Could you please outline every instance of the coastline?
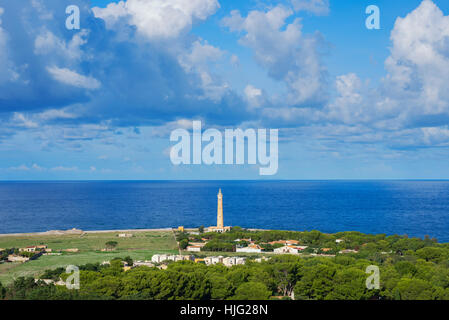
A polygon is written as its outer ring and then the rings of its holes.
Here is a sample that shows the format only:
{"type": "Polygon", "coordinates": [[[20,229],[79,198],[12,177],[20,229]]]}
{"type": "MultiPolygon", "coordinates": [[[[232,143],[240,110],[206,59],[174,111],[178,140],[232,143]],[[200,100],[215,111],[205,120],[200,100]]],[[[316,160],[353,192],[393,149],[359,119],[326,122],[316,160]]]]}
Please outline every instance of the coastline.
{"type": "MultiPolygon", "coordinates": [[[[120,232],[124,233],[129,232],[164,232],[171,231],[178,228],[172,227],[162,228],[140,229],[120,229],[98,230],[89,230],[87,231],[78,229],[60,230],[51,230],[43,232],[36,232],[14,233],[8,233],[0,234],[0,237],[19,236],[44,236],[55,235],[53,236],[72,235],[92,234],[101,233],[111,233],[120,232]]],[[[246,228],[245,228],[246,230],[251,231],[270,231],[274,229],[246,228]]],[[[186,231],[190,231],[197,230],[197,228],[185,228],[186,231]]],[[[298,231],[296,230],[287,230],[290,231],[298,231]]]]}
{"type": "Polygon", "coordinates": [[[129,229],[107,230],[88,230],[90,231],[77,230],[81,232],[70,232],[71,230],[64,231],[60,230],[53,230],[42,232],[19,233],[12,233],[0,234],[0,237],[17,236],[36,236],[43,235],[41,236],[56,235],[54,236],[63,235],[74,235],[78,234],[80,235],[86,233],[86,234],[93,233],[103,233],[126,232],[155,232],[172,231],[172,228],[155,228],[153,229],[129,229]]]}

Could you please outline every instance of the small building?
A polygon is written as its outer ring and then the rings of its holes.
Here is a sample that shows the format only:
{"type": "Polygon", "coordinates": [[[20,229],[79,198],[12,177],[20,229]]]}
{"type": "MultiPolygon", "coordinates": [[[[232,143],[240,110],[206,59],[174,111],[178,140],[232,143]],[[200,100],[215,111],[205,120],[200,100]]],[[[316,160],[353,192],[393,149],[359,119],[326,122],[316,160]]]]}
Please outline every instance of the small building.
{"type": "Polygon", "coordinates": [[[46,251],[47,249],[47,245],[39,245],[37,246],[29,246],[25,248],[21,248],[20,247],[19,252],[31,252],[42,251],[46,251]]]}
{"type": "Polygon", "coordinates": [[[167,260],[167,255],[163,254],[156,254],[152,256],[151,261],[154,263],[160,263],[167,260]]]}
{"type": "Polygon", "coordinates": [[[323,252],[327,252],[332,251],[332,248],[322,248],[321,251],[323,252]]]}
{"type": "Polygon", "coordinates": [[[129,238],[133,237],[133,234],[129,233],[122,233],[118,234],[118,237],[121,238],[129,238]]]}
{"type": "Polygon", "coordinates": [[[344,240],[342,239],[337,239],[334,241],[338,244],[342,242],[344,242],[344,240]]]}
{"type": "Polygon", "coordinates": [[[196,246],[190,245],[192,246],[187,246],[186,249],[187,251],[192,252],[200,252],[202,247],[200,246],[196,246]]]}
{"type": "Polygon", "coordinates": [[[133,266],[134,267],[144,266],[149,267],[154,267],[155,265],[150,261],[144,260],[146,261],[134,261],[133,266]]]}
{"type": "Polygon", "coordinates": [[[234,265],[236,265],[236,257],[227,257],[223,259],[223,263],[226,267],[230,267],[234,265]]]}
{"type": "Polygon", "coordinates": [[[178,226],[178,231],[180,232],[184,232],[184,226],[178,226]]]}
{"type": "MultiPolygon", "coordinates": [[[[68,252],[75,253],[79,252],[79,249],[77,248],[68,248],[70,249],[65,249],[62,251],[68,252]]],[[[107,251],[109,250],[104,250],[107,251]]]]}
{"type": "Polygon", "coordinates": [[[350,249],[346,249],[344,250],[339,251],[340,254],[357,253],[359,252],[356,250],[350,249]]]}
{"type": "Polygon", "coordinates": [[[8,261],[13,262],[25,262],[29,260],[29,258],[27,257],[25,257],[17,255],[16,255],[13,254],[8,256],[8,261]]]}
{"type": "Polygon", "coordinates": [[[236,265],[244,265],[246,262],[246,258],[242,257],[237,257],[236,260],[236,265]]]}
{"type": "Polygon", "coordinates": [[[278,248],[274,249],[274,253],[279,254],[297,254],[306,249],[308,247],[306,246],[285,246],[278,248]]]}
{"type": "Polygon", "coordinates": [[[50,279],[34,279],[35,283],[40,282],[38,281],[43,281],[44,283],[48,285],[54,283],[54,280],[50,279]]]}
{"type": "Polygon", "coordinates": [[[240,248],[236,248],[236,252],[253,253],[261,253],[262,251],[261,247],[259,245],[253,244],[251,244],[246,247],[240,248]]]}

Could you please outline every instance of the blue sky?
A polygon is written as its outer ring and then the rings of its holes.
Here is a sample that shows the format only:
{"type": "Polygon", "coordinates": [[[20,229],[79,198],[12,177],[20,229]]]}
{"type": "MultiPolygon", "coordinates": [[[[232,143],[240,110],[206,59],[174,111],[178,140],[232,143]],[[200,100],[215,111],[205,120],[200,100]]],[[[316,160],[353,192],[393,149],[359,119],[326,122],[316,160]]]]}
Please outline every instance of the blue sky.
{"type": "Polygon", "coordinates": [[[449,179],[448,152],[449,138],[449,3],[443,0],[351,1],[327,0],[259,0],[237,1],[213,0],[130,0],[121,3],[103,0],[28,0],[20,2],[0,0],[0,180],[142,179],[262,179],[257,166],[215,166],[197,165],[173,166],[169,157],[171,131],[178,128],[188,128],[192,121],[201,119],[205,128],[277,128],[280,136],[278,173],[269,179],[449,179]],[[381,30],[368,30],[365,26],[365,7],[376,4],[380,9],[381,30]],[[81,30],[67,30],[65,8],[73,3],[80,8],[81,30]]]}

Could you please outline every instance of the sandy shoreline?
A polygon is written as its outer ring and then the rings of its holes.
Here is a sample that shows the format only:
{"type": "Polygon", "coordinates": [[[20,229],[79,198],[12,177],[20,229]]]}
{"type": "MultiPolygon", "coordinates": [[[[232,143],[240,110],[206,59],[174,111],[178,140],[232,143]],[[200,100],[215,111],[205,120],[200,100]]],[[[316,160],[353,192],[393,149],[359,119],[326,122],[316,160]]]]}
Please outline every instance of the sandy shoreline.
{"type": "Polygon", "coordinates": [[[0,234],[0,237],[17,236],[36,236],[43,235],[41,236],[58,235],[79,235],[85,233],[89,234],[90,233],[107,233],[124,232],[122,233],[129,232],[154,232],[171,231],[173,228],[158,228],[154,229],[129,229],[107,230],[91,230],[87,231],[81,230],[77,230],[80,232],[74,232],[71,230],[54,230],[43,232],[20,233],[14,233],[0,234]]]}
{"type": "MultiPolygon", "coordinates": [[[[42,232],[20,233],[14,233],[0,234],[0,237],[19,236],[47,236],[79,235],[83,234],[106,233],[113,233],[118,232],[122,233],[143,232],[162,232],[171,231],[178,228],[154,228],[152,229],[128,229],[106,230],[91,230],[87,231],[78,229],[60,230],[53,230],[42,232]]],[[[268,231],[272,229],[259,229],[249,228],[245,230],[252,231],[268,231]]],[[[186,231],[196,230],[198,228],[185,228],[186,231]]]]}

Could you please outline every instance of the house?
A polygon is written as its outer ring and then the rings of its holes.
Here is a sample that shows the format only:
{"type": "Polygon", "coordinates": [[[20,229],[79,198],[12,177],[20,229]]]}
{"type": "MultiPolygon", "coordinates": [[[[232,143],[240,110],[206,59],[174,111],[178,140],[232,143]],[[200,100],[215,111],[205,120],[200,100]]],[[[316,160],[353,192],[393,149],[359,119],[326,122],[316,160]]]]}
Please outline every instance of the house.
{"type": "Polygon", "coordinates": [[[207,243],[199,242],[191,242],[189,246],[186,247],[187,252],[188,251],[195,252],[200,252],[202,247],[203,248],[206,244],[207,243]]]}
{"type": "MultiPolygon", "coordinates": [[[[170,255],[160,254],[156,254],[152,256],[151,262],[154,263],[160,263],[164,261],[173,261],[175,262],[180,261],[184,261],[188,260],[189,261],[193,261],[194,257],[190,255],[170,255]]],[[[145,261],[145,264],[141,263],[141,265],[149,264],[150,263],[149,261],[145,261]]]]}
{"type": "Polygon", "coordinates": [[[166,260],[167,260],[167,255],[163,254],[156,254],[152,256],[151,261],[154,263],[160,263],[166,260]]]}
{"type": "Polygon", "coordinates": [[[254,253],[261,253],[262,251],[261,247],[259,245],[253,244],[251,244],[246,247],[240,248],[236,248],[236,252],[254,253]]]}
{"type": "Polygon", "coordinates": [[[225,257],[227,258],[223,258],[223,262],[222,262],[226,267],[230,267],[234,265],[236,265],[236,259],[238,258],[234,257],[225,257]]]}
{"type": "Polygon", "coordinates": [[[178,226],[178,231],[180,232],[184,232],[184,226],[178,226]]]}
{"type": "Polygon", "coordinates": [[[29,246],[25,248],[21,248],[20,247],[19,252],[30,252],[43,251],[47,249],[47,245],[40,245],[36,246],[29,246]]]}
{"type": "Polygon", "coordinates": [[[154,267],[154,264],[150,261],[144,260],[146,261],[142,261],[138,260],[140,261],[134,261],[133,266],[134,267],[144,266],[149,267],[154,267]]]}
{"type": "Polygon", "coordinates": [[[338,244],[342,242],[344,242],[344,240],[342,239],[337,239],[334,241],[338,244]]]}
{"type": "Polygon", "coordinates": [[[347,249],[339,251],[340,254],[354,253],[358,253],[358,251],[351,249],[347,249]]]}
{"type": "Polygon", "coordinates": [[[244,265],[246,262],[246,258],[242,257],[237,257],[236,260],[236,265],[244,265]]]}
{"type": "Polygon", "coordinates": [[[128,238],[133,237],[133,234],[127,233],[122,233],[118,234],[118,237],[121,238],[128,238]]]}
{"type": "Polygon", "coordinates": [[[305,250],[308,247],[306,246],[285,246],[278,248],[274,249],[274,253],[277,254],[297,254],[301,251],[305,250]]]}
{"type": "Polygon", "coordinates": [[[323,252],[327,252],[332,251],[332,248],[322,248],[321,251],[323,252]]]}
{"type": "MultiPolygon", "coordinates": [[[[65,249],[62,251],[68,252],[75,253],[79,252],[79,249],[77,248],[68,248],[70,249],[65,249]]],[[[109,250],[104,250],[107,251],[109,250]]]]}
{"type": "Polygon", "coordinates": [[[187,251],[192,252],[200,252],[202,247],[200,246],[187,246],[186,249],[187,251]]]}
{"type": "Polygon", "coordinates": [[[279,241],[275,241],[269,242],[270,245],[281,244],[286,246],[291,245],[298,245],[299,243],[299,241],[297,240],[277,240],[279,241]]]}
{"type": "Polygon", "coordinates": [[[17,255],[16,255],[13,254],[8,256],[8,261],[13,262],[25,262],[29,260],[29,258],[28,257],[24,257],[17,255]]]}
{"type": "Polygon", "coordinates": [[[34,279],[35,283],[40,282],[38,281],[43,281],[44,283],[48,285],[54,283],[54,280],[50,279],[34,279]]]}
{"type": "Polygon", "coordinates": [[[215,256],[213,257],[212,258],[212,264],[216,264],[221,263],[223,262],[223,258],[225,257],[221,256],[215,256]]]}

